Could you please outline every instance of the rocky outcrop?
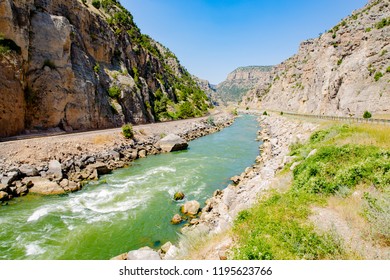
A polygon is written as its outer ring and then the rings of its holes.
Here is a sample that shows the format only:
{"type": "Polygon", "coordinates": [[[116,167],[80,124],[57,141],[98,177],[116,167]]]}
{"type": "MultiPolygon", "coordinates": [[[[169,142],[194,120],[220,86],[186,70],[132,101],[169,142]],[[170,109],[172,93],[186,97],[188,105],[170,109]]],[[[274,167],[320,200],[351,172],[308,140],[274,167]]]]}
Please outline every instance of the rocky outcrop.
{"type": "Polygon", "coordinates": [[[191,117],[182,113],[181,107],[189,108],[194,113],[190,116],[200,116],[208,109],[209,101],[177,59],[169,50],[140,31],[133,21],[131,14],[122,7],[118,1],[104,1],[99,9],[94,8],[91,0],[83,1],[76,0],[62,1],[36,1],[6,0],[0,2],[0,92],[0,137],[14,135],[24,132],[34,132],[55,128],[67,131],[104,128],[118,126],[126,122],[133,123],[145,123],[174,118],[191,117]],[[187,96],[182,93],[190,92],[187,96]]]}
{"type": "Polygon", "coordinates": [[[156,145],[158,147],[164,152],[170,152],[182,150],[187,149],[188,145],[188,143],[183,139],[177,135],[173,134],[169,134],[157,142],[156,145]]]}
{"type": "Polygon", "coordinates": [[[332,115],[362,117],[366,110],[378,117],[390,114],[390,24],[390,2],[386,0],[371,1],[362,9],[355,11],[327,32],[315,39],[311,39],[301,43],[298,53],[275,67],[272,73],[272,83],[258,88],[243,99],[248,107],[259,107],[270,110],[323,115],[332,115]]]}
{"type": "Polygon", "coordinates": [[[229,74],[225,81],[217,85],[216,89],[217,91],[217,96],[225,102],[230,101],[236,102],[241,100],[241,98],[245,95],[251,90],[257,87],[261,87],[266,84],[270,83],[270,71],[272,70],[272,66],[249,66],[247,67],[242,67],[238,68],[229,74]]]}

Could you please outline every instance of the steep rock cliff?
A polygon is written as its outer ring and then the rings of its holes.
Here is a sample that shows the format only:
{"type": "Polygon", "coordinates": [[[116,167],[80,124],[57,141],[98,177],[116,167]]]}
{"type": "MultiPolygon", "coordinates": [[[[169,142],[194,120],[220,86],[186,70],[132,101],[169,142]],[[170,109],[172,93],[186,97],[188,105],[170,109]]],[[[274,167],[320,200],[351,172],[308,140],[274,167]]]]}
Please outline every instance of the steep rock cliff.
{"type": "Polygon", "coordinates": [[[217,85],[217,95],[221,100],[226,101],[233,101],[235,102],[241,100],[241,98],[251,90],[257,87],[263,86],[264,84],[269,82],[270,76],[270,72],[273,66],[249,66],[245,67],[240,67],[236,69],[228,75],[227,79],[221,83],[217,85]]]}
{"type": "Polygon", "coordinates": [[[385,0],[371,1],[363,8],[354,12],[326,33],[315,39],[304,41],[300,46],[297,54],[275,67],[272,73],[272,83],[259,88],[244,98],[250,107],[260,107],[273,110],[315,114],[352,116],[361,117],[364,111],[368,110],[378,117],[390,114],[390,0],[385,0]]]}
{"type": "Polygon", "coordinates": [[[92,1],[71,0],[67,1],[55,0],[5,0],[0,3],[0,137],[14,135],[26,130],[43,130],[56,127],[66,130],[101,128],[118,126],[125,122],[143,123],[202,115],[207,110],[209,103],[205,94],[200,89],[185,68],[180,65],[175,55],[159,43],[142,34],[133,21],[131,14],[115,0],[98,1],[100,5],[92,5],[92,1]]]}

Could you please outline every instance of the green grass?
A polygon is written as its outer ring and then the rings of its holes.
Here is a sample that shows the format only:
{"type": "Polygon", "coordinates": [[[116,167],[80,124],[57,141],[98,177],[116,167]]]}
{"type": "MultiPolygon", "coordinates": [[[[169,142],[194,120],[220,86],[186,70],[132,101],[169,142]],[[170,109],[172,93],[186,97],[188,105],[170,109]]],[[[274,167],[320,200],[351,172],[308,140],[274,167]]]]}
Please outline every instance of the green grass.
{"type": "MultiPolygon", "coordinates": [[[[332,232],[318,232],[308,219],[313,206],[326,207],[330,198],[339,197],[350,197],[356,188],[372,190],[363,196],[366,201],[365,208],[354,209],[348,215],[363,216],[369,228],[374,232],[375,240],[381,239],[384,244],[390,244],[388,227],[390,202],[390,138],[390,127],[369,125],[334,125],[325,129],[319,130],[312,134],[307,144],[296,143],[290,147],[290,155],[296,155],[295,161],[302,161],[294,170],[292,184],[288,190],[283,193],[275,190],[266,197],[261,199],[254,207],[238,214],[233,231],[238,243],[234,251],[234,259],[340,259],[359,258],[360,256],[346,248],[340,238],[332,232]],[[315,154],[307,158],[308,154],[314,149],[318,149],[315,154]]],[[[289,172],[288,166],[282,172],[289,172]]]]}
{"type": "Polygon", "coordinates": [[[323,204],[324,200],[322,197],[307,193],[301,190],[292,189],[284,194],[273,193],[270,197],[259,202],[254,208],[240,213],[235,223],[234,230],[240,245],[234,252],[234,258],[244,260],[272,260],[276,259],[280,260],[293,259],[335,259],[342,258],[346,254],[336,238],[329,234],[319,234],[315,232],[314,227],[306,222],[307,218],[310,213],[309,206],[313,204],[323,204]]]}

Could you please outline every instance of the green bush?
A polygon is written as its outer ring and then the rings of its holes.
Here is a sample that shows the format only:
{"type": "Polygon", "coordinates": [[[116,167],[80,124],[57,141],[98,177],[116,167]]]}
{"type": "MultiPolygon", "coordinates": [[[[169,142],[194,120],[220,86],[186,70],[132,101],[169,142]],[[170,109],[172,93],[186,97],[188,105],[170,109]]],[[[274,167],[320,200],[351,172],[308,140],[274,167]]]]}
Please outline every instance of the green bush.
{"type": "Polygon", "coordinates": [[[96,63],[93,69],[95,73],[99,73],[100,71],[100,64],[98,63],[96,63]]]}
{"type": "Polygon", "coordinates": [[[390,18],[385,18],[383,19],[375,25],[377,29],[380,29],[386,26],[390,25],[390,18]]]}
{"type": "Polygon", "coordinates": [[[379,188],[384,188],[390,184],[390,163],[388,160],[388,153],[381,152],[378,148],[369,146],[344,145],[340,147],[334,146],[323,146],[318,149],[317,153],[303,162],[294,169],[294,187],[298,189],[303,189],[307,192],[312,193],[316,193],[333,194],[341,188],[353,189],[357,184],[373,184],[379,188]]]}
{"type": "Polygon", "coordinates": [[[372,117],[372,114],[370,113],[371,112],[365,111],[363,115],[363,118],[367,119],[372,117]]]}
{"type": "Polygon", "coordinates": [[[122,127],[122,132],[125,138],[130,139],[134,137],[134,135],[133,128],[131,124],[124,124],[122,127]]]}
{"type": "Polygon", "coordinates": [[[374,76],[374,80],[377,81],[382,77],[383,77],[383,74],[380,72],[376,72],[374,76]]]}
{"type": "Polygon", "coordinates": [[[390,65],[388,68],[387,66],[386,73],[390,73],[390,65]]]}
{"type": "Polygon", "coordinates": [[[280,114],[281,115],[285,114],[281,111],[280,114]]]}
{"type": "Polygon", "coordinates": [[[213,116],[209,116],[207,119],[207,124],[211,126],[215,126],[214,117],[213,116]]]}
{"type": "Polygon", "coordinates": [[[114,99],[115,99],[119,98],[121,93],[121,89],[117,86],[113,86],[109,88],[108,92],[110,97],[114,99]]]}
{"type": "Polygon", "coordinates": [[[92,4],[96,9],[100,9],[101,5],[101,4],[100,0],[93,0],[92,3],[92,4]]]}
{"type": "Polygon", "coordinates": [[[267,116],[268,114],[266,110],[265,112],[264,110],[263,115],[267,116]]]}

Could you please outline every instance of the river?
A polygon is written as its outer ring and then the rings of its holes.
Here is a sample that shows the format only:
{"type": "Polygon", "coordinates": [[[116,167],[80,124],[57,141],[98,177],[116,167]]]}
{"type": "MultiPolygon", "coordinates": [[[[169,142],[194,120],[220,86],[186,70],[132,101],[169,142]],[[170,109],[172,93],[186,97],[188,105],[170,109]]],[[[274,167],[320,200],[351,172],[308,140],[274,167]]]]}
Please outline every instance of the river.
{"type": "Polygon", "coordinates": [[[206,136],[190,142],[188,150],[152,156],[134,161],[130,167],[117,170],[111,174],[103,176],[96,182],[92,182],[79,192],[58,196],[40,196],[30,195],[12,200],[9,205],[0,207],[0,259],[108,259],[124,252],[146,246],[157,248],[168,241],[175,242],[179,238],[181,225],[171,225],[170,220],[174,214],[179,213],[181,204],[188,200],[197,200],[202,204],[217,189],[222,189],[230,183],[229,178],[242,172],[247,167],[253,164],[258,152],[259,142],[255,141],[258,124],[255,116],[244,116],[237,119],[234,124],[220,132],[206,136]],[[177,190],[186,193],[185,201],[174,202],[172,197],[177,190]]]}

